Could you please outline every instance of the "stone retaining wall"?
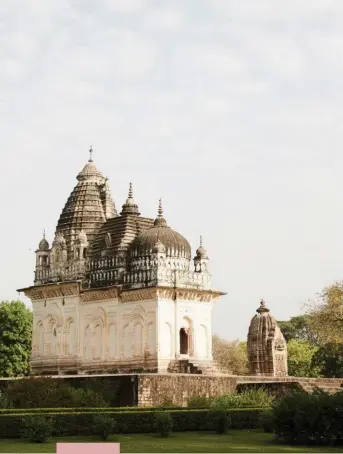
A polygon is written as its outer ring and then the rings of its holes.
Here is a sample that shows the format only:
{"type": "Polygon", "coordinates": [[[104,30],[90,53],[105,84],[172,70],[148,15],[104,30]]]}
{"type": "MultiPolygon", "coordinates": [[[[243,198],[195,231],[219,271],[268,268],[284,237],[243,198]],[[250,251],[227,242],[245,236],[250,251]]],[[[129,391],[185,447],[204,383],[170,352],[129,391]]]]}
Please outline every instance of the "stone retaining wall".
{"type": "Polygon", "coordinates": [[[186,406],[189,398],[195,395],[200,396],[212,397],[224,394],[229,394],[235,392],[236,388],[237,377],[225,375],[221,376],[182,374],[153,374],[149,375],[138,375],[138,406],[156,406],[164,403],[164,401],[172,403],[179,406],[186,406]]]}

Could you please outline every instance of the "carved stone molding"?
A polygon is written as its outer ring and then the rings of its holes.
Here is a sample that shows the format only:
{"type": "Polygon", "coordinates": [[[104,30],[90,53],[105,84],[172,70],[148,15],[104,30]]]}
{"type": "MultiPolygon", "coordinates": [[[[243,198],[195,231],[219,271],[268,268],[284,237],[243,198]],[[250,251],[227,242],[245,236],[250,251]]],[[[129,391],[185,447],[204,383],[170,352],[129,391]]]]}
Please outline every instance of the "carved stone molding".
{"type": "Polygon", "coordinates": [[[139,301],[142,301],[157,300],[157,289],[155,288],[151,288],[147,289],[141,289],[121,292],[120,296],[121,300],[123,303],[127,303],[139,301]]]}
{"type": "Polygon", "coordinates": [[[82,292],[81,297],[81,302],[83,303],[87,303],[104,300],[111,300],[116,299],[117,301],[119,294],[119,288],[112,288],[104,290],[106,289],[100,290],[102,289],[94,290],[89,290],[82,292]]]}
{"type": "Polygon", "coordinates": [[[215,291],[205,290],[179,289],[173,289],[166,287],[163,288],[159,287],[154,287],[156,288],[141,289],[126,291],[121,292],[120,296],[122,303],[132,302],[165,299],[173,300],[177,299],[182,300],[189,300],[203,302],[213,302],[220,298],[224,293],[215,291]]]}
{"type": "Polygon", "coordinates": [[[29,288],[18,290],[24,292],[25,296],[29,297],[33,301],[43,300],[47,299],[56,298],[61,298],[71,296],[75,296],[79,295],[79,288],[78,283],[63,283],[59,284],[55,284],[40,286],[29,287],[29,288]]]}

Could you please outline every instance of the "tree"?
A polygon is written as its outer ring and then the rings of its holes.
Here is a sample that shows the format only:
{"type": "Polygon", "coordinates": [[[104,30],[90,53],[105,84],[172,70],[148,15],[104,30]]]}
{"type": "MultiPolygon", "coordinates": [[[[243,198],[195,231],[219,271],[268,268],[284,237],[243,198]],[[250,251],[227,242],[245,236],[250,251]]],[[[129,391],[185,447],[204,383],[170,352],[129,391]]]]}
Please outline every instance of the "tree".
{"type": "Polygon", "coordinates": [[[11,377],[25,375],[29,373],[30,367],[30,359],[32,339],[32,312],[27,308],[23,302],[19,301],[4,301],[0,303],[0,376],[5,377],[11,377]]]}
{"type": "Polygon", "coordinates": [[[288,342],[291,340],[302,340],[308,342],[313,345],[318,345],[318,336],[313,328],[312,316],[306,314],[306,315],[291,317],[289,321],[279,321],[277,322],[285,338],[286,342],[288,342]]]}
{"type": "Polygon", "coordinates": [[[310,303],[308,310],[308,314],[311,319],[311,324],[313,331],[317,334],[320,345],[330,343],[341,343],[343,336],[343,282],[336,282],[336,283],[324,289],[316,301],[310,303]]]}
{"type": "Polygon", "coordinates": [[[343,344],[330,343],[322,346],[318,350],[314,355],[312,361],[313,367],[320,369],[322,376],[330,378],[339,378],[343,377],[343,344]]]}
{"type": "Polygon", "coordinates": [[[248,363],[246,343],[235,341],[231,342],[214,335],[212,339],[212,345],[213,357],[216,362],[220,365],[222,369],[227,371],[233,374],[239,375],[243,375],[247,373],[248,369],[248,363]]]}
{"type": "Polygon", "coordinates": [[[288,373],[290,376],[307,377],[316,377],[320,376],[321,369],[318,365],[313,364],[313,358],[318,351],[318,347],[312,345],[306,340],[291,339],[287,344],[288,360],[288,373]]]}

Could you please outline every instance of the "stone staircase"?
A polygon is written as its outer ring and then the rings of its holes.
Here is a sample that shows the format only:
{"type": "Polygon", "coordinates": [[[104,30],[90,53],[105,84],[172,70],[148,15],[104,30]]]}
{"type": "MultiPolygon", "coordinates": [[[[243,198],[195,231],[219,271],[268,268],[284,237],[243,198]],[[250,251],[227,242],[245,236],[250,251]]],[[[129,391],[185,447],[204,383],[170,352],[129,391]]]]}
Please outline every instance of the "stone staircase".
{"type": "Polygon", "coordinates": [[[237,385],[241,386],[257,384],[262,385],[296,385],[308,393],[312,393],[317,389],[321,390],[330,394],[335,394],[335,393],[343,391],[343,378],[315,378],[295,377],[287,376],[289,377],[247,376],[237,376],[237,385]]]}
{"type": "Polygon", "coordinates": [[[168,373],[189,374],[215,375],[229,375],[227,371],[222,370],[218,363],[214,362],[216,361],[192,362],[187,359],[182,360],[174,360],[169,363],[168,369],[168,373]]]}
{"type": "Polygon", "coordinates": [[[308,393],[312,393],[316,390],[318,389],[330,394],[335,394],[335,393],[343,391],[342,383],[323,379],[321,380],[307,380],[303,380],[299,381],[299,383],[302,389],[308,393]]]}

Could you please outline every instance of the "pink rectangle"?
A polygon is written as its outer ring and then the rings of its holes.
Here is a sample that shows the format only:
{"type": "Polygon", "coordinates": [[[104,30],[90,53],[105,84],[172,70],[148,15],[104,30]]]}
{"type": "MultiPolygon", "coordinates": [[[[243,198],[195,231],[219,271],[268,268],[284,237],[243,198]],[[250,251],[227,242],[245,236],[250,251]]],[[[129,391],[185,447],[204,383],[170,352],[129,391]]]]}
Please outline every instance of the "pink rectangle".
{"type": "Polygon", "coordinates": [[[120,443],[56,443],[56,453],[59,454],[120,454],[120,443]]]}

